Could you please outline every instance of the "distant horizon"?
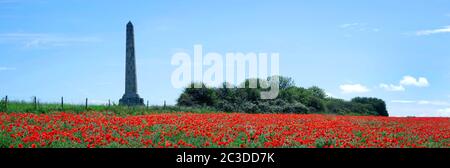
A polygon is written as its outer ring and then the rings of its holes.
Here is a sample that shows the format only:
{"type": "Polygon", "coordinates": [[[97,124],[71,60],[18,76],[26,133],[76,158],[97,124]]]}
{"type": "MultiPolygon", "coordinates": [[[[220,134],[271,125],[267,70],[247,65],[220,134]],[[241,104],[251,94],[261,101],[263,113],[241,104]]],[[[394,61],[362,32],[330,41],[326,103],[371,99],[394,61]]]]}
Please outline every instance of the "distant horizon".
{"type": "Polygon", "coordinates": [[[450,39],[450,8],[450,2],[444,1],[423,2],[419,0],[413,0],[406,3],[383,0],[374,2],[345,0],[338,3],[325,0],[313,1],[290,1],[282,4],[274,1],[255,1],[203,2],[199,1],[185,2],[170,1],[162,2],[137,1],[110,3],[103,1],[89,1],[89,6],[83,1],[70,1],[42,0],[38,1],[16,0],[0,0],[0,97],[8,96],[10,100],[29,101],[36,95],[42,102],[58,102],[62,95],[67,103],[83,104],[86,97],[93,104],[103,104],[109,100],[117,103],[124,93],[125,85],[125,26],[131,20],[135,27],[138,94],[152,105],[161,105],[166,101],[168,105],[174,105],[182,90],[172,87],[171,76],[176,67],[170,64],[174,54],[179,52],[194,53],[193,45],[202,44],[205,52],[225,53],[230,52],[276,52],[280,54],[280,75],[293,78],[297,86],[304,87],[317,86],[325,89],[329,96],[348,100],[354,97],[375,97],[385,100],[391,116],[450,117],[450,48],[447,44],[450,39]]]}

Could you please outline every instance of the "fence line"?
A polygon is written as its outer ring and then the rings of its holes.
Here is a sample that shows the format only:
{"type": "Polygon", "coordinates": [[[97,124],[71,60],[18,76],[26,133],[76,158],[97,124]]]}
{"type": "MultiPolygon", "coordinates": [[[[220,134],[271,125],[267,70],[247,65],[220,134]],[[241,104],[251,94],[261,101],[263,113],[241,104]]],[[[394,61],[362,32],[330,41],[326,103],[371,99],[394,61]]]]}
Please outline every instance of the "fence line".
{"type": "MultiPolygon", "coordinates": [[[[4,109],[1,111],[7,112],[8,110],[8,106],[11,102],[9,99],[8,95],[6,95],[6,96],[0,99],[0,109],[4,109]]],[[[39,110],[41,106],[40,103],[40,102],[37,96],[33,96],[31,102],[32,109],[37,110],[39,110]]],[[[65,104],[64,97],[62,96],[60,100],[60,110],[63,111],[66,109],[65,104]]],[[[107,100],[109,101],[101,106],[106,106],[109,110],[112,106],[116,106],[116,104],[109,99],[107,100]]],[[[89,110],[89,99],[87,98],[85,98],[84,107],[85,110],[89,110]]],[[[142,107],[150,110],[150,102],[147,99],[146,105],[142,107]]],[[[167,105],[165,99],[162,107],[164,108],[162,109],[166,109],[167,107],[167,105]]],[[[57,105],[59,103],[49,103],[57,106],[55,107],[58,108],[57,105]]],[[[26,101],[21,101],[26,103],[28,102],[26,101]]]]}

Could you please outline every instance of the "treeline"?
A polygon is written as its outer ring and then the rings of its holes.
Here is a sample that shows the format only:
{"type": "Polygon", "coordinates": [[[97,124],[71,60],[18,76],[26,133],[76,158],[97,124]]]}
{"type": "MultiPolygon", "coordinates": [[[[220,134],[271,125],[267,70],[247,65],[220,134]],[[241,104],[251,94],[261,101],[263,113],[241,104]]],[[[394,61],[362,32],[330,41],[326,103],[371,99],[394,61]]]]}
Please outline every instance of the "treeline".
{"type": "Polygon", "coordinates": [[[263,81],[271,81],[271,77],[267,80],[249,79],[242,83],[240,87],[234,86],[224,83],[222,87],[208,87],[204,84],[198,83],[194,83],[185,89],[177,100],[177,105],[198,108],[213,108],[220,111],[229,112],[264,113],[295,113],[300,114],[323,113],[343,115],[366,115],[389,116],[385,103],[382,99],[372,98],[358,97],[348,101],[342,99],[338,99],[327,96],[323,89],[316,87],[305,88],[296,86],[292,78],[279,76],[279,95],[276,99],[268,100],[264,100],[260,98],[260,93],[265,90],[260,87],[263,81]],[[251,82],[257,82],[257,88],[250,88],[248,87],[251,82]],[[199,88],[193,88],[194,85],[203,86],[199,88]]]}

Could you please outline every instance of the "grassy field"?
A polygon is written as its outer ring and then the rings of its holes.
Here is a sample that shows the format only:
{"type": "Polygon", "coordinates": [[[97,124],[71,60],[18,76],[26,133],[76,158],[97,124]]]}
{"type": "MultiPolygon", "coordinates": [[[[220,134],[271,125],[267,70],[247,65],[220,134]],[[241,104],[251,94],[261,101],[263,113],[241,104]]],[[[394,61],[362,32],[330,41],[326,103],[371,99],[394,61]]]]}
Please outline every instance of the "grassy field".
{"type": "Polygon", "coordinates": [[[217,112],[217,110],[211,108],[201,107],[195,108],[191,107],[171,106],[153,106],[131,107],[115,105],[88,105],[86,109],[86,105],[66,104],[62,105],[57,103],[33,103],[22,101],[14,101],[8,102],[6,106],[4,100],[0,104],[0,112],[13,113],[24,113],[43,114],[47,114],[55,112],[82,113],[80,112],[111,112],[118,115],[134,115],[153,114],[162,113],[181,112],[202,113],[206,113],[217,112]]]}

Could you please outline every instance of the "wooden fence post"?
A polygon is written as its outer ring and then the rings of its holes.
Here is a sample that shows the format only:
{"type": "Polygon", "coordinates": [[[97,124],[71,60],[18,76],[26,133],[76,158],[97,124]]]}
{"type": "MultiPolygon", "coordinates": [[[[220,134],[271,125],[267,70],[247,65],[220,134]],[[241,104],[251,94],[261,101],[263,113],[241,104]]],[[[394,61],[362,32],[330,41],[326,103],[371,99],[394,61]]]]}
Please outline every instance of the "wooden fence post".
{"type": "Polygon", "coordinates": [[[64,99],[65,98],[61,97],[61,110],[64,111],[64,99]]]}
{"type": "Polygon", "coordinates": [[[85,108],[87,111],[88,107],[88,98],[86,98],[85,104],[85,108]]]}
{"type": "Polygon", "coordinates": [[[34,100],[33,101],[34,105],[34,109],[37,110],[37,98],[38,97],[34,96],[34,100]]]}

